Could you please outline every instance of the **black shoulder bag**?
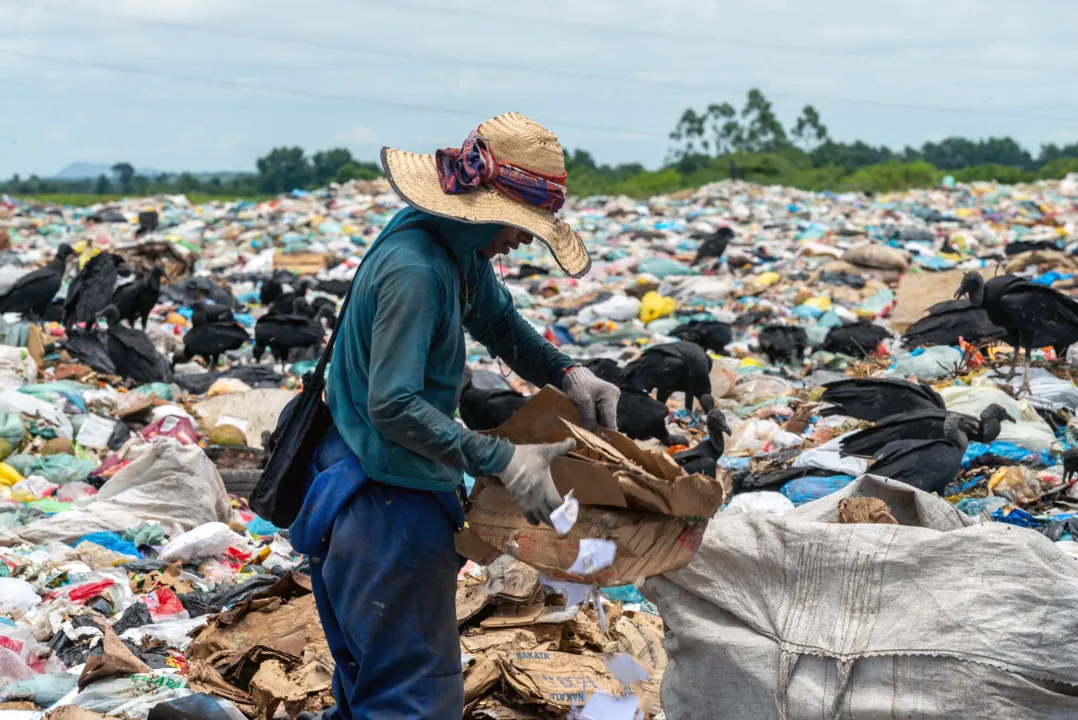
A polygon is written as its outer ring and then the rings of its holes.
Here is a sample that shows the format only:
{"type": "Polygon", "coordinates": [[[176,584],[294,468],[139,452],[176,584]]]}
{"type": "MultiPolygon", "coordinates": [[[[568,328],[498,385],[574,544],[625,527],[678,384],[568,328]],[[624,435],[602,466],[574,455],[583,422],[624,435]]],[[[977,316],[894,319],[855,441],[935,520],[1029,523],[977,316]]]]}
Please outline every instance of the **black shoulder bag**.
{"type": "MultiPolygon", "coordinates": [[[[278,527],[287,528],[296,519],[304,501],[304,488],[317,449],[333,422],[329,408],[323,399],[326,384],[325,375],[337,335],[343,325],[352,290],[351,286],[342,303],[338,321],[315,369],[305,374],[301,392],[284,407],[278,419],[277,427],[271,435],[265,448],[267,456],[260,478],[249,496],[249,505],[252,510],[278,527]]],[[[462,299],[467,297],[467,284],[457,259],[434,224],[427,222],[418,221],[403,224],[389,234],[419,227],[424,229],[447,253],[460,275],[462,299]]]]}

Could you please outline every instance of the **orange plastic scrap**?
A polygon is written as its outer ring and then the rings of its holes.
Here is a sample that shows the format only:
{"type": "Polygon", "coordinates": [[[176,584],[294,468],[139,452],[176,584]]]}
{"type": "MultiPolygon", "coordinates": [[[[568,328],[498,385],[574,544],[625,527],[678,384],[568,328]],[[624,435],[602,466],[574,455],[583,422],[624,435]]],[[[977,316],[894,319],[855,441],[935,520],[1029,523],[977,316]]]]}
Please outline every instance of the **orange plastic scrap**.
{"type": "Polygon", "coordinates": [[[981,367],[985,364],[985,359],[977,347],[965,341],[964,338],[959,338],[959,346],[963,353],[969,366],[974,367],[981,367]]]}

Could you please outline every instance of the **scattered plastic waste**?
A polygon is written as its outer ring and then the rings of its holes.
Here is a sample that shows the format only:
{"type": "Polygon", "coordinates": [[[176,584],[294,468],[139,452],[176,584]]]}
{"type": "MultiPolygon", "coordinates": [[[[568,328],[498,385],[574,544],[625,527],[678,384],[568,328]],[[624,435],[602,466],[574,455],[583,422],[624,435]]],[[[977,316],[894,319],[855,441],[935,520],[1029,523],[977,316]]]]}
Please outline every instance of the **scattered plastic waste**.
{"type": "MultiPolygon", "coordinates": [[[[402,203],[384,181],[356,181],[267,200],[192,204],[183,196],[119,200],[88,208],[51,207],[9,199],[0,202],[0,237],[9,242],[0,265],[0,292],[53,257],[63,242],[73,248],[59,297],[65,297],[78,270],[115,253],[127,267],[119,283],[141,282],[158,266],[168,275],[144,326],[146,342],[160,360],[144,377],[118,370],[117,359],[54,319],[33,322],[7,314],[0,324],[0,459],[0,700],[29,701],[42,710],[59,701],[99,713],[156,719],[272,717],[276,707],[317,713],[332,703],[332,667],[305,575],[307,559],[294,552],[285,530],[251,513],[244,500],[257,478],[267,436],[318,356],[314,345],[255,360],[254,332],[282,295],[299,289],[325,333],[364,252],[402,203]],[[204,320],[198,308],[223,313],[240,343],[202,356],[192,330],[204,320]],[[116,672],[83,675],[76,669],[92,661],[116,672]],[[141,213],[156,212],[155,229],[139,234],[141,213]],[[294,640],[266,651],[268,638],[294,640]]],[[[1067,295],[1077,286],[1078,176],[1021,187],[945,179],[942,186],[893,194],[815,193],[729,181],[650,200],[604,197],[569,199],[561,215],[585,236],[593,266],[583,279],[565,278],[540,242],[522,247],[504,260],[504,281],[523,319],[573,359],[623,371],[652,346],[695,341],[705,350],[707,394],[687,409],[683,387],[659,402],[624,383],[623,396],[642,402],[621,424],[642,423],[632,440],[656,454],[648,474],[675,478],[685,450],[708,449],[698,466],[731,490],[715,524],[793,521],[872,472],[873,459],[842,454],[841,441],[875,421],[833,414],[820,399],[823,384],[843,378],[886,378],[917,383],[930,407],[970,416],[973,428],[952,481],[938,491],[956,522],[1002,523],[1050,537],[1064,556],[1075,557],[1076,462],[1064,453],[1078,442],[1078,389],[1072,379],[1078,350],[1035,347],[1028,393],[1022,367],[1006,382],[1011,348],[998,339],[976,340],[957,332],[945,342],[913,343],[902,335],[936,303],[951,300],[965,272],[996,267],[1067,295]],[[992,404],[1008,412],[996,437],[982,438],[978,418],[992,404]],[[733,233],[719,258],[697,252],[720,227],[733,233]],[[713,407],[730,429],[712,443],[706,411],[713,407]]],[[[464,567],[457,598],[465,689],[474,717],[509,717],[507,707],[555,716],[654,717],[665,663],[662,621],[636,584],[605,587],[547,578],[517,561],[464,567]],[[569,681],[597,689],[565,702],[553,699],[569,681]],[[566,628],[556,641],[542,634],[559,623],[566,628]]],[[[579,537],[590,504],[573,496],[557,515],[574,573],[589,575],[625,562],[607,537],[579,537]]],[[[529,396],[536,391],[468,336],[465,346],[476,389],[529,396]]],[[[594,445],[612,461],[630,446],[594,445]]],[[[469,492],[485,482],[468,477],[469,492]]]]}

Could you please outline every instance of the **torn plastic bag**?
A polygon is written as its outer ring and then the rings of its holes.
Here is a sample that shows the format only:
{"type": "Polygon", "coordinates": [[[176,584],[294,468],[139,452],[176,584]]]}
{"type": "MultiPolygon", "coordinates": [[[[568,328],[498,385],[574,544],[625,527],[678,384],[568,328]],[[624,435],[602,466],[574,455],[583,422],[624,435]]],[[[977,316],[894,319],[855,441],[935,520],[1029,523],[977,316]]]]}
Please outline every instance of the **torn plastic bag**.
{"type": "Polygon", "coordinates": [[[41,604],[41,599],[34,587],[26,581],[19,578],[9,577],[0,577],[0,612],[6,613],[25,612],[41,604]]]}
{"type": "Polygon", "coordinates": [[[0,702],[27,701],[32,702],[39,707],[49,707],[58,702],[70,692],[76,688],[78,676],[65,672],[60,673],[36,674],[29,678],[8,684],[0,688],[0,702]]]}
{"type": "Polygon", "coordinates": [[[107,449],[116,425],[117,421],[109,419],[93,414],[88,414],[76,434],[76,442],[84,447],[100,450],[107,449]]]}
{"type": "Polygon", "coordinates": [[[987,464],[982,459],[994,457],[1018,464],[1046,467],[1051,466],[1051,454],[1047,451],[1035,452],[1010,442],[997,440],[989,444],[972,441],[968,443],[962,461],[962,468],[967,469],[974,466],[987,464]]]}
{"type": "Polygon", "coordinates": [[[39,475],[58,485],[64,485],[70,482],[85,480],[98,465],[97,461],[92,459],[87,460],[79,459],[72,455],[61,453],[60,454],[39,456],[22,454],[10,456],[7,461],[9,465],[16,468],[23,476],[39,475]]]}
{"type": "Polygon", "coordinates": [[[247,720],[241,711],[228,700],[200,693],[162,703],[150,710],[147,720],[247,720]]]}
{"type": "Polygon", "coordinates": [[[205,524],[174,538],[166,544],[159,554],[161,560],[167,562],[182,561],[186,562],[200,558],[222,554],[229,548],[237,536],[227,524],[219,522],[205,524]]]}
{"type": "Polygon", "coordinates": [[[85,709],[113,715],[124,715],[134,720],[145,720],[153,707],[162,702],[191,695],[184,678],[172,675],[136,674],[126,677],[109,679],[100,681],[86,688],[74,698],[73,704],[85,709]]]}
{"type": "Polygon", "coordinates": [[[18,448],[22,442],[26,429],[19,414],[14,412],[0,412],[0,437],[9,441],[14,448],[18,448]]]}
{"type": "MultiPolygon", "coordinates": [[[[1029,394],[1022,393],[1021,399],[1026,400],[1035,408],[1058,410],[1064,409],[1072,411],[1078,410],[1078,390],[1073,383],[1057,377],[1043,368],[1033,367],[1030,371],[1030,390],[1029,394]]],[[[1011,387],[1017,392],[1021,387],[1024,378],[1019,372],[1010,382],[1011,387]]],[[[1000,373],[995,379],[999,382],[1003,382],[1004,375],[1000,373]]]]}
{"type": "Polygon", "coordinates": [[[127,451],[130,462],[104,484],[98,494],[74,508],[45,519],[36,520],[21,528],[0,534],[0,544],[15,544],[22,542],[45,544],[55,541],[69,543],[91,532],[100,531],[121,532],[149,521],[157,522],[173,532],[183,532],[208,522],[227,521],[232,512],[224,486],[213,463],[198,445],[185,446],[172,439],[159,438],[149,443],[132,447],[127,451]]]}
{"type": "Polygon", "coordinates": [[[954,374],[963,363],[963,353],[956,348],[948,346],[935,346],[916,349],[912,352],[899,354],[894,357],[893,365],[886,371],[886,375],[903,379],[914,375],[923,380],[933,380],[954,374]]]}
{"type": "Polygon", "coordinates": [[[782,515],[794,509],[795,505],[787,496],[779,492],[767,491],[758,491],[754,492],[746,492],[735,495],[722,512],[742,512],[759,513],[773,515],[782,515]]]}
{"type": "Polygon", "coordinates": [[[120,618],[113,626],[114,631],[119,635],[123,635],[128,630],[134,628],[140,628],[154,623],[153,619],[146,604],[141,602],[136,602],[127,607],[120,618]]]}
{"type": "Polygon", "coordinates": [[[73,438],[73,429],[67,416],[51,403],[38,399],[14,389],[10,389],[0,393],[0,411],[18,413],[38,434],[50,434],[69,439],[73,438]]]}
{"type": "Polygon", "coordinates": [[[27,679],[34,676],[36,673],[28,667],[25,661],[14,651],[5,647],[0,647],[0,685],[27,679]]]}
{"type": "Polygon", "coordinates": [[[796,507],[824,497],[844,488],[854,480],[853,476],[847,475],[835,475],[833,476],[806,476],[792,480],[782,487],[781,493],[792,502],[796,507]]]}
{"type": "Polygon", "coordinates": [[[191,631],[206,624],[208,616],[182,620],[169,620],[129,629],[120,634],[122,639],[141,644],[146,637],[163,641],[170,647],[184,650],[190,643],[192,639],[188,635],[191,631]]]}
{"type": "Polygon", "coordinates": [[[642,302],[634,297],[622,295],[614,295],[608,299],[585,307],[577,313],[577,320],[580,324],[588,325],[605,320],[611,320],[617,322],[624,322],[640,316],[642,302]]]}
{"type": "Polygon", "coordinates": [[[853,476],[859,476],[867,470],[867,459],[850,456],[842,457],[839,451],[841,442],[847,435],[832,439],[824,444],[801,453],[792,463],[792,467],[813,467],[834,472],[838,474],[853,476]]]}
{"type": "Polygon", "coordinates": [[[991,404],[997,404],[1004,408],[1017,422],[1002,422],[1000,435],[995,442],[1006,442],[1038,452],[1061,447],[1050,427],[1027,402],[1016,400],[1001,389],[994,387],[984,378],[978,378],[969,387],[955,386],[943,388],[939,392],[948,410],[979,417],[984,408],[991,404]]]}

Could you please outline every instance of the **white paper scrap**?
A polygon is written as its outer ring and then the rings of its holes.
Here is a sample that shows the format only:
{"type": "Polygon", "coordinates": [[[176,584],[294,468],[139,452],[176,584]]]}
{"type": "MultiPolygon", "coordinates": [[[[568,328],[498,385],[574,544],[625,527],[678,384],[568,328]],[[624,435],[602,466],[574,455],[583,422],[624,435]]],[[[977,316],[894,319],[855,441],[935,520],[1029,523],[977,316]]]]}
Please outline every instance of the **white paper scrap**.
{"type": "Polygon", "coordinates": [[[600,692],[595,692],[581,711],[578,716],[582,720],[633,720],[638,717],[639,700],[636,696],[616,697],[600,692]]]}
{"type": "Polygon", "coordinates": [[[563,504],[554,510],[551,514],[551,523],[555,530],[562,536],[568,534],[576,522],[579,514],[579,503],[573,496],[573,490],[570,490],[568,494],[565,496],[563,504]]]}
{"type": "Polygon", "coordinates": [[[581,576],[589,575],[611,566],[614,562],[616,551],[616,543],[610,540],[587,538],[580,540],[578,555],[572,566],[567,571],[568,573],[581,576]]]}
{"type": "Polygon", "coordinates": [[[604,659],[607,670],[625,685],[630,686],[648,679],[650,675],[647,669],[634,657],[626,653],[616,653],[604,659]]]}

